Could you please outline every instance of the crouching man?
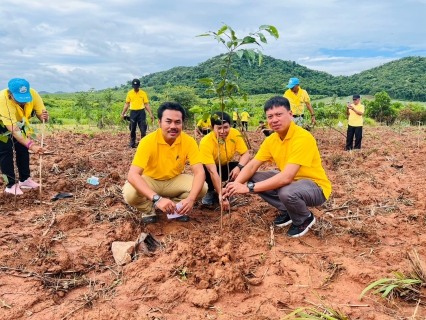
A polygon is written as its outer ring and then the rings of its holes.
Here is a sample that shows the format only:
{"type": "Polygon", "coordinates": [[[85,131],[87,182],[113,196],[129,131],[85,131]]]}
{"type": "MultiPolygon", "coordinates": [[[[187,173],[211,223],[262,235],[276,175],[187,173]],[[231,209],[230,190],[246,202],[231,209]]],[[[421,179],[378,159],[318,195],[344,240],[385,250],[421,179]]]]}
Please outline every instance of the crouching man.
{"type": "MultiPolygon", "coordinates": [[[[215,112],[211,117],[210,121],[213,126],[213,131],[204,137],[200,143],[200,150],[202,162],[204,166],[208,188],[206,196],[202,199],[202,203],[206,205],[213,205],[215,196],[221,195],[222,186],[222,182],[230,180],[231,181],[235,180],[245,165],[248,163],[250,156],[248,149],[241,134],[237,129],[231,128],[231,116],[224,112],[215,112]],[[240,154],[239,162],[232,160],[236,152],[240,154]],[[219,175],[219,152],[220,154],[220,161],[222,180],[219,175]]],[[[228,199],[223,199],[224,210],[228,210],[230,206],[228,199]]]]}
{"type": "Polygon", "coordinates": [[[155,223],[157,219],[155,208],[159,209],[165,213],[172,214],[176,211],[181,215],[177,220],[183,222],[189,221],[189,214],[193,208],[196,199],[200,199],[207,193],[207,188],[203,166],[201,162],[197,143],[193,138],[182,131],[185,115],[184,108],[177,102],[164,102],[158,110],[158,119],[160,128],[143,138],[139,144],[136,152],[123,189],[124,200],[130,205],[136,207],[142,214],[142,220],[146,223],[155,223]],[[182,174],[187,159],[192,167],[193,175],[182,174]]]}
{"type": "Polygon", "coordinates": [[[235,181],[228,184],[225,191],[224,196],[229,197],[235,194],[257,193],[267,202],[278,209],[280,213],[274,221],[274,225],[280,227],[292,224],[287,233],[288,237],[301,237],[315,224],[315,217],[307,206],[318,206],[324,203],[331,193],[331,185],[322,166],[319,151],[314,138],[309,132],[298,126],[292,121],[293,117],[288,99],[281,97],[274,97],[265,103],[264,109],[270,128],[275,132],[265,139],[256,155],[244,168],[235,181]],[[279,169],[265,172],[255,172],[265,161],[274,161],[279,169]],[[247,185],[243,184],[248,181],[247,185]]]}

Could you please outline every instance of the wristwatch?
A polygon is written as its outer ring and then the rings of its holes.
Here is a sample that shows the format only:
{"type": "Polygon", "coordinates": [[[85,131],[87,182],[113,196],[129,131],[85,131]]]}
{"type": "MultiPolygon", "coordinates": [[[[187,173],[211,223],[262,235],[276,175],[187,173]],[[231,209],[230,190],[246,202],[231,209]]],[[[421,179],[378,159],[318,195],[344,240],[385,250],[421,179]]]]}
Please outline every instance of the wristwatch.
{"type": "Polygon", "coordinates": [[[241,170],[245,167],[239,163],[238,162],[237,167],[241,170]]]}
{"type": "Polygon", "coordinates": [[[152,199],[152,202],[155,203],[161,199],[163,197],[159,196],[161,195],[155,194],[152,199]]]}
{"type": "Polygon", "coordinates": [[[248,182],[247,185],[248,188],[250,193],[252,194],[256,193],[254,191],[255,184],[252,182],[248,182]]]}

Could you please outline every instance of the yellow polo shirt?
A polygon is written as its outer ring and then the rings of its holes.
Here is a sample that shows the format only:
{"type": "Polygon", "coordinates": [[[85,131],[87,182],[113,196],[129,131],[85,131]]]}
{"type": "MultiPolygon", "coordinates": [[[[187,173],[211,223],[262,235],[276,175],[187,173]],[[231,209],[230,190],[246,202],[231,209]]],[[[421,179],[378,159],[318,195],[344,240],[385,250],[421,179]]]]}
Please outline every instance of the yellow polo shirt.
{"type": "MultiPolygon", "coordinates": [[[[363,116],[361,116],[357,114],[352,110],[349,110],[349,116],[348,123],[350,126],[357,127],[363,126],[363,116]]],[[[350,104],[358,111],[364,113],[365,109],[365,106],[361,104],[356,105],[354,104],[350,104]]]]}
{"type": "Polygon", "coordinates": [[[289,100],[293,116],[299,116],[303,114],[304,113],[304,109],[305,103],[310,103],[310,98],[307,92],[299,87],[299,89],[297,95],[290,89],[286,90],[283,96],[289,100]]]}
{"type": "Polygon", "coordinates": [[[240,116],[241,117],[241,121],[247,122],[250,117],[249,113],[247,111],[243,111],[240,116]]]}
{"type": "Polygon", "coordinates": [[[188,160],[191,166],[201,162],[198,146],[194,139],[183,131],[171,146],[164,140],[161,129],[160,128],[144,137],[140,142],[135,154],[132,164],[143,169],[143,174],[148,176],[156,180],[170,180],[183,172],[186,161],[188,160]]]}
{"type": "MultiPolygon", "coordinates": [[[[225,165],[232,160],[236,151],[241,155],[248,151],[248,149],[243,138],[243,137],[239,131],[231,127],[229,134],[224,142],[219,143],[220,149],[220,160],[221,165],[225,165]]],[[[217,138],[214,131],[204,136],[200,142],[200,146],[201,162],[204,164],[219,164],[218,149],[218,143],[217,138]]]]}
{"type": "Polygon", "coordinates": [[[28,125],[33,109],[37,115],[41,115],[42,111],[46,109],[43,102],[38,92],[31,88],[30,87],[30,92],[33,98],[31,102],[26,103],[23,110],[17,103],[10,99],[9,100],[8,89],[0,90],[0,120],[3,121],[4,125],[14,125],[18,122],[21,122],[24,117],[25,121],[28,125]]]}
{"type": "Polygon", "coordinates": [[[204,129],[207,129],[211,127],[211,120],[209,117],[208,119],[204,121],[203,119],[200,119],[197,124],[197,127],[200,127],[204,129]]]}
{"type": "Polygon", "coordinates": [[[126,99],[126,103],[130,103],[130,110],[140,110],[145,108],[145,104],[150,102],[149,101],[147,95],[144,91],[139,89],[138,93],[137,91],[136,93],[133,89],[127,93],[126,99]]]}
{"type": "Polygon", "coordinates": [[[287,164],[296,164],[301,166],[294,178],[294,182],[301,179],[308,179],[314,181],[322,190],[327,200],[332,192],[331,183],[328,179],[322,166],[321,159],[315,138],[307,131],[291,122],[288,132],[284,140],[281,140],[278,133],[274,133],[265,139],[254,159],[264,162],[269,161],[275,162],[280,171],[283,171],[287,164]]]}
{"type": "Polygon", "coordinates": [[[233,121],[239,120],[238,119],[238,113],[235,111],[233,111],[233,121]]]}

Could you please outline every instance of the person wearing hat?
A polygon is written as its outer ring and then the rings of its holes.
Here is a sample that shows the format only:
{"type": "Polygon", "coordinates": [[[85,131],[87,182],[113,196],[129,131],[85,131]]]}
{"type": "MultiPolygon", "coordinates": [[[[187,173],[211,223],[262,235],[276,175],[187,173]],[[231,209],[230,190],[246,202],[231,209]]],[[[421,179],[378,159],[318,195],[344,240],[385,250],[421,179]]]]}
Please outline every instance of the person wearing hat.
{"type": "Polygon", "coordinates": [[[237,127],[238,117],[239,117],[238,114],[238,109],[236,108],[234,108],[233,115],[233,128],[235,129],[237,127]]]}
{"type": "Polygon", "coordinates": [[[356,94],[357,95],[353,95],[353,104],[348,103],[346,113],[349,117],[348,122],[347,136],[346,145],[345,149],[346,151],[354,149],[361,149],[362,134],[363,122],[363,115],[365,110],[365,106],[360,103],[360,95],[356,94]],[[353,141],[355,135],[355,147],[353,141]]]}
{"type": "Polygon", "coordinates": [[[248,131],[248,120],[251,119],[251,118],[248,112],[247,113],[247,108],[244,108],[242,114],[241,112],[241,117],[242,127],[245,128],[245,131],[248,131]]]}
{"type": "Polygon", "coordinates": [[[125,118],[127,110],[128,110],[130,106],[130,141],[129,148],[136,148],[136,130],[138,126],[141,133],[141,140],[146,134],[147,126],[146,121],[146,117],[145,108],[150,115],[151,121],[154,124],[154,118],[150,107],[148,98],[146,92],[140,89],[140,79],[132,79],[132,85],[133,89],[128,92],[126,98],[126,102],[122,113],[120,118],[125,118]]]}
{"type": "Polygon", "coordinates": [[[316,121],[313,109],[310,103],[310,98],[308,94],[304,89],[300,88],[300,80],[297,78],[290,78],[287,87],[286,85],[287,90],[285,92],[283,96],[289,100],[291,105],[291,110],[293,114],[293,120],[297,125],[302,126],[303,122],[304,114],[304,106],[306,105],[311,115],[311,120],[312,124],[316,124],[316,121]]]}
{"type": "Polygon", "coordinates": [[[49,117],[48,113],[40,96],[34,89],[30,88],[30,84],[24,79],[18,78],[14,78],[9,81],[7,89],[0,91],[0,135],[6,136],[6,141],[0,140],[0,167],[3,175],[7,176],[6,187],[6,193],[21,195],[23,194],[21,188],[36,188],[40,186],[30,178],[30,161],[29,150],[36,154],[43,154],[46,150],[29,138],[33,130],[28,127],[29,123],[29,119],[34,111],[37,117],[40,121],[48,121],[49,117]],[[13,150],[15,150],[16,156],[16,160],[19,176],[19,183],[16,179],[15,175],[13,150]],[[25,122],[25,128],[20,129],[18,122],[25,122]]]}

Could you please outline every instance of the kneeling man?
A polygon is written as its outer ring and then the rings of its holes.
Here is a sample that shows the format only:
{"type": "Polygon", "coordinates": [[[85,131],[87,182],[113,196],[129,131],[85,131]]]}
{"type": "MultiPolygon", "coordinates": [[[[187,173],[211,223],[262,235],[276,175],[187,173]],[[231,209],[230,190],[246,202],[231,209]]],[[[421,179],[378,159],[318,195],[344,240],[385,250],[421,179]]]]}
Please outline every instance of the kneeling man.
{"type": "Polygon", "coordinates": [[[280,213],[274,221],[274,225],[279,227],[292,224],[287,233],[288,237],[299,237],[304,235],[315,222],[315,217],[307,206],[319,206],[327,200],[331,193],[331,185],[322,166],[319,151],[314,138],[309,132],[298,126],[292,121],[293,117],[288,99],[277,96],[266,102],[264,108],[269,126],[275,132],[265,139],[255,157],[245,167],[234,182],[228,184],[224,196],[229,197],[235,194],[257,193],[267,202],[278,209],[280,213]],[[274,161],[279,169],[265,172],[255,172],[265,161],[274,161]],[[248,181],[247,185],[242,184],[248,181]]]}
{"type": "Polygon", "coordinates": [[[123,188],[124,199],[128,204],[137,208],[142,214],[142,220],[146,223],[155,223],[157,219],[155,212],[156,207],[165,213],[172,214],[176,211],[181,215],[177,220],[183,222],[189,221],[189,215],[197,198],[202,198],[207,192],[204,170],[201,163],[198,145],[194,139],[182,131],[185,114],[184,108],[179,103],[173,102],[164,102],[158,110],[158,119],[160,128],[143,138],[139,144],[127,177],[127,181],[123,188]],[[192,167],[194,175],[182,174],[187,159],[192,167]]]}

